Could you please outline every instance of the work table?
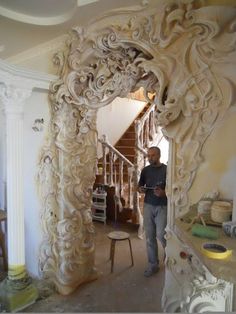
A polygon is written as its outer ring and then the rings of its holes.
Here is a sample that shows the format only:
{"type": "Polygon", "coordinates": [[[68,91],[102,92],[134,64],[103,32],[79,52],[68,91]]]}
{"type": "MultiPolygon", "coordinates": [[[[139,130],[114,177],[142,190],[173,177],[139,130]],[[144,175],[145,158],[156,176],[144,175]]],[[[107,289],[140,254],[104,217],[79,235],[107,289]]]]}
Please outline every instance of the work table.
{"type": "Polygon", "coordinates": [[[176,219],[174,229],[175,234],[177,235],[179,239],[187,244],[206,267],[210,272],[214,276],[218,278],[232,283],[236,283],[236,239],[226,236],[223,231],[221,227],[210,227],[218,230],[219,238],[216,240],[211,240],[206,238],[202,238],[195,236],[193,236],[191,232],[191,227],[189,230],[189,223],[184,222],[179,219],[176,219]],[[228,249],[232,249],[232,255],[224,259],[215,259],[205,256],[201,250],[201,248],[204,243],[216,243],[222,245],[228,249]]]}

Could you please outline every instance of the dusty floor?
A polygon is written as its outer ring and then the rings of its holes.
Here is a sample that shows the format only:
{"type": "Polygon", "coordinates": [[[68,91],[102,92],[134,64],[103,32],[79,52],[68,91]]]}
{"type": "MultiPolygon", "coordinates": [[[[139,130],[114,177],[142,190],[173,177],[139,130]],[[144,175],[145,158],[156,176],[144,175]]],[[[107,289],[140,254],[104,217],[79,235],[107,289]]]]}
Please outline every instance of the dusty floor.
{"type": "Polygon", "coordinates": [[[162,265],[160,271],[150,278],[143,277],[143,272],[146,266],[146,257],[145,240],[140,240],[137,236],[137,229],[133,226],[122,225],[117,226],[107,225],[105,226],[101,223],[95,221],[96,235],[96,264],[99,275],[98,279],[92,282],[82,285],[72,294],[68,296],[62,296],[54,293],[47,297],[37,301],[36,303],[23,310],[23,312],[95,312],[162,312],[161,307],[161,298],[164,281],[164,266],[162,265]],[[117,242],[116,246],[115,257],[114,272],[110,274],[110,263],[108,259],[109,255],[110,241],[105,234],[115,229],[127,231],[131,234],[131,240],[134,258],[134,266],[130,267],[131,263],[129,251],[128,241],[117,242]]]}

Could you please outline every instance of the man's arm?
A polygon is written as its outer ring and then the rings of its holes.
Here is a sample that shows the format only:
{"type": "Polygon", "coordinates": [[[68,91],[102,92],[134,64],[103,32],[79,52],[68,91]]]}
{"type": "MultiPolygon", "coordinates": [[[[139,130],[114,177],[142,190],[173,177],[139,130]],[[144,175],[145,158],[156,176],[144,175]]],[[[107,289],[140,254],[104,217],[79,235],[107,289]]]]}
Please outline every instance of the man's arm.
{"type": "Polygon", "coordinates": [[[157,186],[154,190],[154,194],[159,197],[166,197],[165,189],[163,189],[159,186],[157,186]]]}
{"type": "Polygon", "coordinates": [[[138,184],[137,191],[140,193],[145,193],[145,189],[144,187],[145,183],[144,172],[142,169],[140,176],[140,178],[138,184]]]}
{"type": "Polygon", "coordinates": [[[137,189],[139,193],[145,193],[145,187],[143,186],[138,186],[138,189],[137,189]]]}
{"type": "Polygon", "coordinates": [[[165,179],[162,181],[158,183],[157,184],[157,185],[154,191],[154,194],[159,197],[166,197],[165,186],[166,188],[166,169],[165,167],[165,171],[164,175],[165,179]]]}

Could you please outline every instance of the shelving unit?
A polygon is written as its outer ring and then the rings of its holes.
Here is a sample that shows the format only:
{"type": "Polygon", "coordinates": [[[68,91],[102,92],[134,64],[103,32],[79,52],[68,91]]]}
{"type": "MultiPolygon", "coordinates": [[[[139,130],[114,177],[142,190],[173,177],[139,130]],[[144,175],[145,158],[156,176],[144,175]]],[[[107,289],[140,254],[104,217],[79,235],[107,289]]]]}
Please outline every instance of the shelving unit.
{"type": "Polygon", "coordinates": [[[101,221],[105,223],[104,224],[106,223],[106,206],[107,208],[106,201],[107,193],[104,191],[98,193],[95,191],[94,190],[93,195],[92,214],[93,220],[101,221]]]}

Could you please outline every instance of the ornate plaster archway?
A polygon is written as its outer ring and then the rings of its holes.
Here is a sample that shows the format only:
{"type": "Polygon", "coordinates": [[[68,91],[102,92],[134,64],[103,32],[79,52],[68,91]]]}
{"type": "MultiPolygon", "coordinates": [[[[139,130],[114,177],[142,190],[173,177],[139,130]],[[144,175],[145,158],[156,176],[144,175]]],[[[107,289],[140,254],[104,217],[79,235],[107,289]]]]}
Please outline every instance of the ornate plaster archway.
{"type": "Polygon", "coordinates": [[[74,30],[74,37],[70,40],[64,56],[58,55],[61,72],[60,79],[51,86],[51,119],[48,139],[43,148],[40,159],[39,180],[40,193],[42,200],[42,221],[44,237],[40,252],[40,268],[43,273],[53,279],[60,293],[67,294],[71,292],[81,283],[97,277],[94,267],[94,230],[91,217],[91,198],[92,188],[95,176],[97,136],[96,125],[96,115],[97,109],[108,104],[117,96],[125,97],[128,93],[136,90],[141,86],[148,92],[156,93],[155,99],[148,101],[156,103],[156,123],[164,127],[165,136],[172,142],[172,163],[168,191],[170,201],[169,208],[173,218],[188,210],[188,192],[200,163],[202,146],[212,130],[216,121],[222,117],[233,99],[231,80],[224,76],[223,64],[233,57],[235,50],[233,43],[235,27],[235,9],[224,7],[224,15],[220,15],[217,7],[202,7],[197,1],[167,1],[159,2],[154,4],[140,10],[114,13],[98,20],[86,29],[78,28],[74,30]],[[163,104],[160,100],[167,89],[167,98],[163,104]],[[220,47],[226,39],[228,47],[224,49],[220,47]]]}

